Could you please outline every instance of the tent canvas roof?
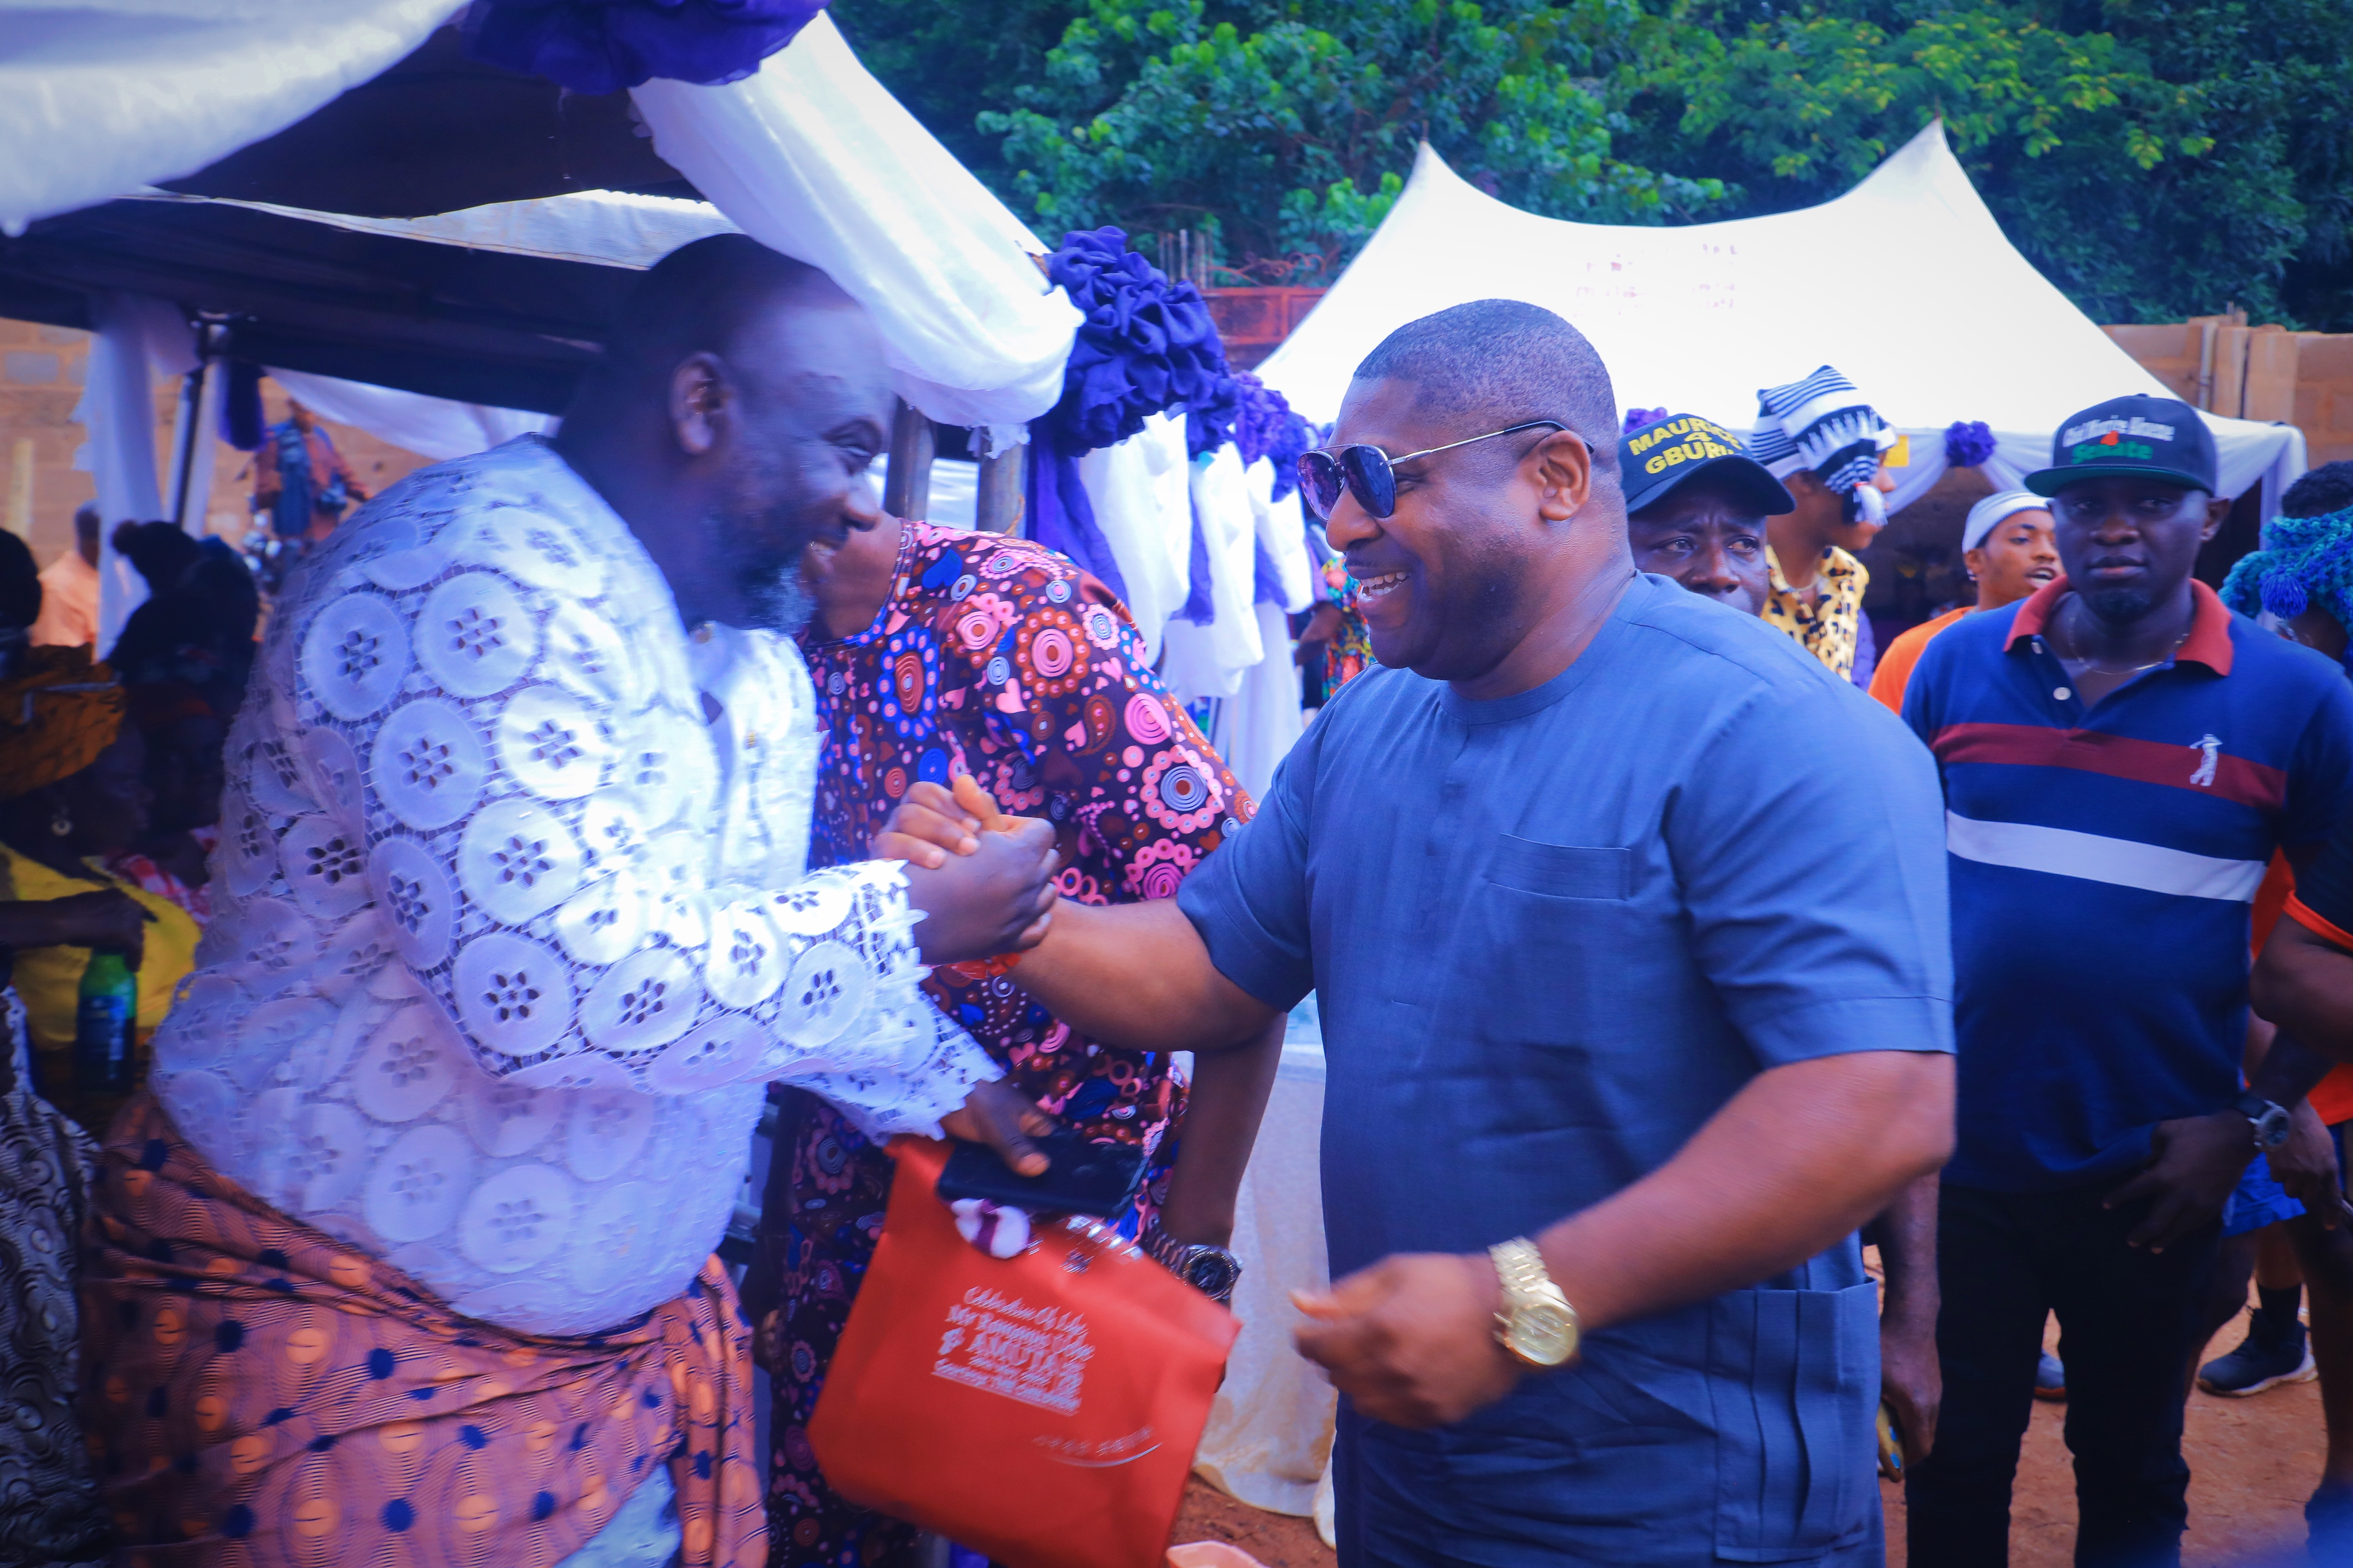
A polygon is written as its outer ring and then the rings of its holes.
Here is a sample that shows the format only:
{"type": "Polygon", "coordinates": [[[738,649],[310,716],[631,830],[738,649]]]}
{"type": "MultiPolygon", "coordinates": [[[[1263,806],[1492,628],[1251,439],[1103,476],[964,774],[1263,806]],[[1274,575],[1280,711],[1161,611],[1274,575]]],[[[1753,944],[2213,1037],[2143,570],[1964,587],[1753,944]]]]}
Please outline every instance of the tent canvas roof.
{"type": "MultiPolygon", "coordinates": [[[[1423,145],[1406,190],[1377,232],[1315,310],[1257,373],[1312,419],[1334,419],[1356,363],[1387,333],[1409,321],[1465,300],[1504,296],[1553,309],[1587,333],[1610,369],[1621,405],[1700,414],[1744,433],[1755,421],[1757,391],[1832,363],[1853,379],[1891,423],[1915,434],[1913,473],[1899,476],[1898,503],[1926,489],[1944,467],[1937,434],[1954,421],[1986,421],[2012,467],[2041,467],[2052,432],[2070,413],[2115,395],[2168,392],[2010,246],[1935,124],[1931,124],[1846,195],[1820,205],[1768,216],[1675,227],[1610,226],[1548,219],[1514,208],[1475,189],[1423,145]]],[[[2223,454],[2223,489],[2232,494],[2260,479],[2282,485],[2303,469],[2303,439],[2292,428],[2210,416],[2223,454]]]]}

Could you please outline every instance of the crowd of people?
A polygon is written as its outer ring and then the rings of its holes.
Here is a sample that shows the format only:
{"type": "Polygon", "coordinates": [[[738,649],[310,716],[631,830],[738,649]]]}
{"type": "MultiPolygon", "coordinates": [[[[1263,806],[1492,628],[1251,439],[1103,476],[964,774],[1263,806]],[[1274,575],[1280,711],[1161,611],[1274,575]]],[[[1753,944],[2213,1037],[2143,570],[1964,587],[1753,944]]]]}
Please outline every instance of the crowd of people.
{"type": "Polygon", "coordinates": [[[0,534],[0,932],[12,1046],[0,1107],[0,1237],[17,1416],[0,1447],[0,1547],[36,1562],[820,1564],[917,1562],[920,1540],[829,1486],[807,1429],[879,1238],[897,1133],[966,1138],[1035,1174],[1059,1129],[1144,1150],[1146,1176],[1114,1228],[1198,1289],[1230,1298],[1236,1197],[1294,1004],[1316,994],[1330,1060],[1322,1155],[1332,1289],[1299,1300],[1298,1347],[1342,1392],[1334,1474],[1344,1563],[1880,1562],[1883,1468],[1903,1477],[1915,1564],[2005,1562],[2012,1474],[2037,1392],[2066,1398],[2085,1565],[2173,1563],[2187,1516],[2183,1403],[2319,1376],[2330,1447],[2307,1516],[2316,1553],[2353,1554],[2353,1229],[2342,1176],[2353,1059],[2353,464],[2307,474],[2218,594],[2192,571],[2229,504],[2196,411],[2147,395],[2087,407],[2053,434],[2051,464],[1972,507],[1960,542],[1977,594],[1877,648],[1862,601],[1901,437],[1835,367],[1764,391],[1748,433],[1664,409],[1621,425],[1609,369],[1569,322],[1504,300],[1440,310],[1369,346],[1326,442],[1299,461],[1305,510],[1333,573],[1298,638],[1314,723],[1256,803],[1161,682],[1129,613],[1095,578],[1036,542],[887,516],[869,481],[893,405],[874,323],[825,275],[733,235],[686,246],[641,278],[559,431],[420,470],[335,527],[350,479],[313,421],[269,432],[272,531],[303,548],[267,615],[246,562],[159,522],[109,536],[150,593],[97,662],[98,515],[47,571],[0,534]],[[135,970],[138,1058],[121,1084],[79,1071],[79,993],[102,953],[135,970]],[[755,1247],[740,1286],[713,1258],[765,1100],[779,1126],[755,1247]],[[2254,1284],[2244,1343],[2196,1365],[2254,1284]]]}

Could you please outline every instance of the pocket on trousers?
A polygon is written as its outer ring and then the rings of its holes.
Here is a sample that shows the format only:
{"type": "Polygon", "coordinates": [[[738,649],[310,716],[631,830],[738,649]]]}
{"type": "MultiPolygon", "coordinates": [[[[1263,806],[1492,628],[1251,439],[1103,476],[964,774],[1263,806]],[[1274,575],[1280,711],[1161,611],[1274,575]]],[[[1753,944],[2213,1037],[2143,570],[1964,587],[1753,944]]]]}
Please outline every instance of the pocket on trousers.
{"type": "Polygon", "coordinates": [[[1858,1540],[1868,1528],[1868,1509],[1876,1508],[1874,1421],[1879,1377],[1876,1285],[1867,1282],[1838,1291],[1752,1289],[1729,1293],[1711,1305],[1709,1359],[1717,1440],[1716,1556],[1732,1562],[1775,1563],[1813,1556],[1858,1540]]]}

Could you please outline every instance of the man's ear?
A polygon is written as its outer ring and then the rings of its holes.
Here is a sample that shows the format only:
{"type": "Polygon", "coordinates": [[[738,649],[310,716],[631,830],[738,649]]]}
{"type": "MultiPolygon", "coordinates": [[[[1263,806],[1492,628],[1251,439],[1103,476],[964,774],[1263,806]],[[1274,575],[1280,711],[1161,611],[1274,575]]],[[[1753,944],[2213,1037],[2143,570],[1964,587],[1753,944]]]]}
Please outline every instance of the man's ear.
{"type": "Polygon", "coordinates": [[[2213,539],[2234,504],[2232,499],[2211,497],[2207,506],[2207,517],[2200,534],[2201,542],[2213,539]]]}
{"type": "Polygon", "coordinates": [[[1594,484],[1594,454],[1580,437],[1572,431],[1556,432],[1539,442],[1530,454],[1539,488],[1539,513],[1548,522],[1565,522],[1588,502],[1594,484]]]}
{"type": "Polygon", "coordinates": [[[719,443],[731,411],[732,391],[716,355],[700,352],[682,359],[674,370],[670,382],[667,414],[681,449],[692,458],[706,455],[719,443]]]}

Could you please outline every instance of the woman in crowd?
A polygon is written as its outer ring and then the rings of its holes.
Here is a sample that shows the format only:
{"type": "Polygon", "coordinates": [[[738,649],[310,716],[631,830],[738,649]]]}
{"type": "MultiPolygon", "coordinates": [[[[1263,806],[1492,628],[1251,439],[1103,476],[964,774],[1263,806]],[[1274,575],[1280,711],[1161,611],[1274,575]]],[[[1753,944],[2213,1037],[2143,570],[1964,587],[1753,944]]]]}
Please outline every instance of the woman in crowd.
{"type": "MultiPolygon", "coordinates": [[[[0,686],[0,900],[47,902],[108,889],[124,893],[146,912],[143,963],[139,966],[137,1027],[142,1044],[160,1021],[176,985],[193,968],[198,927],[185,911],[166,899],[131,885],[103,868],[102,858],[126,848],[147,829],[150,794],[144,780],[145,751],[139,731],[124,722],[125,699],[108,670],[78,647],[33,648],[14,678],[0,686]]],[[[79,985],[92,952],[87,945],[54,944],[21,949],[15,956],[15,985],[26,1006],[37,1083],[44,1096],[98,1133],[121,1097],[86,1095],[74,1089],[70,1059],[79,985]]]]}
{"type": "MultiPolygon", "coordinates": [[[[805,568],[818,612],[804,638],[823,742],[810,857],[813,867],[871,858],[871,843],[909,791],[972,774],[1005,811],[1049,818],[1061,830],[1063,897],[1093,904],[1164,898],[1253,810],[1229,771],[1156,678],[1126,609],[1092,576],[1036,542],[885,518],[836,549],[813,545],[805,568]]],[[[838,1110],[813,1096],[793,1090],[785,1096],[758,1245],[744,1294],[755,1326],[755,1355],[776,1382],[770,1503],[772,1563],[888,1562],[913,1544],[913,1529],[845,1501],[826,1484],[803,1432],[876,1239],[892,1166],[838,1110]]],[[[1004,1066],[1020,1092],[1087,1138],[1140,1145],[1151,1152],[1145,1184],[1117,1228],[1198,1286],[1230,1289],[1234,1193],[1280,1050],[1280,1025],[1254,1048],[1206,1058],[1196,1079],[1196,1102],[1219,1108],[1188,1127],[1182,1158],[1170,1146],[1187,1096],[1167,1056],[1103,1047],[1073,1034],[1004,978],[1005,963],[996,961],[935,969],[926,991],[1004,1066]]]]}

